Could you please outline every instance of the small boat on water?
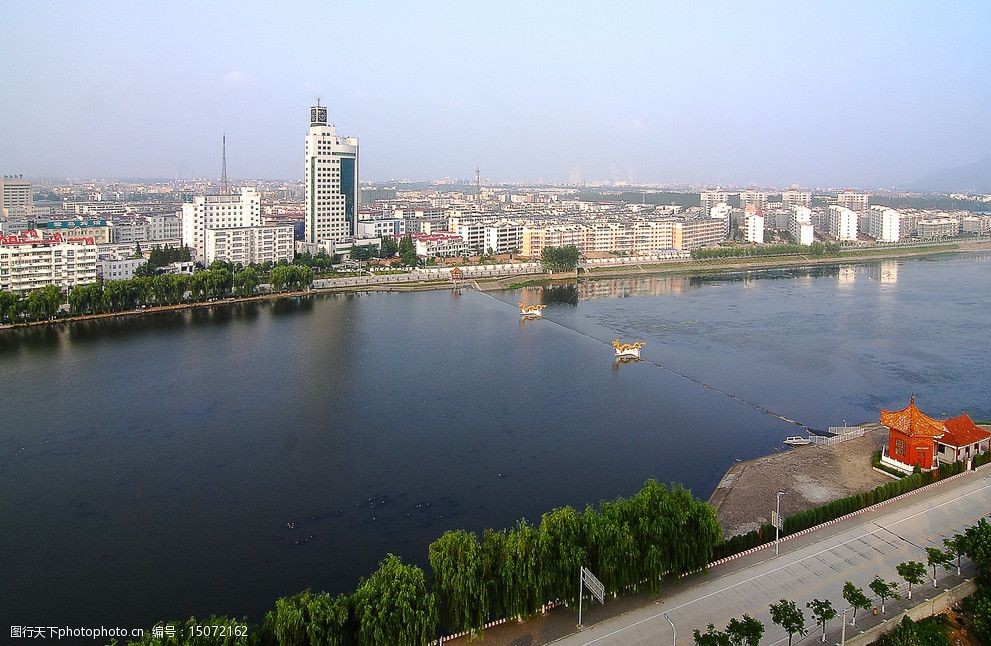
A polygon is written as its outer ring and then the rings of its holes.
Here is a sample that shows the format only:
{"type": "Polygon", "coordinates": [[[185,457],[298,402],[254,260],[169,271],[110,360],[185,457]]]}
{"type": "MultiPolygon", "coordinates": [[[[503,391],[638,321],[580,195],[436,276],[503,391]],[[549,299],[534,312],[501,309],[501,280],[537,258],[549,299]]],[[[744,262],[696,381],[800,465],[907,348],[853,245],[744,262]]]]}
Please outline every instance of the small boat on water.
{"type": "Polygon", "coordinates": [[[525,318],[542,318],[542,311],[547,305],[525,305],[523,302],[519,303],[520,315],[525,318]]]}
{"type": "Polygon", "coordinates": [[[798,436],[788,436],[784,441],[785,444],[792,446],[801,446],[811,444],[811,438],[798,436]]]}
{"type": "Polygon", "coordinates": [[[629,358],[640,359],[640,350],[644,344],[643,342],[626,343],[621,343],[619,339],[615,339],[612,343],[617,358],[629,358]]]}

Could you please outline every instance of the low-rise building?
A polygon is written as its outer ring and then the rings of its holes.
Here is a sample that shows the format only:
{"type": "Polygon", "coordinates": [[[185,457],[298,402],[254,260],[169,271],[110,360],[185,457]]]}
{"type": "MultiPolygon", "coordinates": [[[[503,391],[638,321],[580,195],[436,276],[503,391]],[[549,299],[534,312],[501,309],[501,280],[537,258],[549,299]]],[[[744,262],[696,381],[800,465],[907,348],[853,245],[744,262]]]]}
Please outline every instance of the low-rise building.
{"type": "Polygon", "coordinates": [[[0,290],[22,293],[49,285],[55,285],[66,291],[77,285],[95,282],[98,256],[98,248],[94,238],[66,238],[57,232],[47,236],[39,230],[27,230],[11,236],[0,236],[0,290]]]}
{"type": "Polygon", "coordinates": [[[431,234],[421,233],[410,234],[418,257],[432,257],[439,256],[450,257],[466,255],[471,252],[471,248],[465,240],[458,234],[446,231],[437,231],[431,234]]]}
{"type": "Polygon", "coordinates": [[[918,221],[916,229],[916,236],[921,239],[926,240],[931,240],[949,237],[953,237],[959,235],[960,229],[960,223],[958,219],[954,217],[936,217],[934,218],[925,218],[918,221]]]}
{"type": "Polygon", "coordinates": [[[143,258],[122,258],[110,255],[104,255],[97,261],[97,278],[104,280],[127,280],[133,278],[136,270],[148,262],[143,258]]]}

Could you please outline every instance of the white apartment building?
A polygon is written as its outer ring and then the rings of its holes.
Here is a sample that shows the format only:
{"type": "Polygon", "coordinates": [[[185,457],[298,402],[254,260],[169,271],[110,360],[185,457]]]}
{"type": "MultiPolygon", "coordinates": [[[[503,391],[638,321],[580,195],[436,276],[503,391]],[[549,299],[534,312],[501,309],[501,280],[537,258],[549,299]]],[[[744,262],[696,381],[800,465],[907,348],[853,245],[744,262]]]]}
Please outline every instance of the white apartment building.
{"type": "Polygon", "coordinates": [[[121,258],[118,256],[110,254],[101,254],[97,262],[97,277],[102,280],[127,280],[133,278],[134,274],[138,267],[145,265],[148,261],[143,258],[121,258]]]}
{"type": "Polygon", "coordinates": [[[920,219],[917,224],[916,235],[918,238],[926,240],[937,239],[947,237],[953,237],[959,235],[960,229],[960,223],[958,219],[954,217],[938,217],[932,218],[920,219]]]}
{"type": "Polygon", "coordinates": [[[283,260],[292,262],[294,254],[293,225],[277,225],[275,226],[254,226],[227,228],[209,228],[205,230],[205,255],[204,264],[209,265],[218,260],[244,266],[269,262],[276,263],[283,260]]]}
{"type": "Polygon", "coordinates": [[[401,218],[386,218],[382,219],[363,220],[357,222],[355,237],[361,238],[401,237],[405,232],[405,220],[401,218]]]}
{"type": "MultiPolygon", "coordinates": [[[[454,233],[460,236],[467,244],[473,253],[483,253],[486,251],[485,246],[485,225],[481,222],[476,221],[474,222],[466,222],[458,224],[456,228],[449,229],[454,233]]],[[[429,230],[422,233],[430,233],[429,230]]]]}
{"type": "Polygon", "coordinates": [[[38,230],[27,230],[11,236],[0,236],[0,290],[22,293],[49,285],[55,285],[66,291],[77,285],[95,282],[97,278],[98,247],[92,238],[68,239],[58,233],[46,238],[38,230]]]}
{"type": "Polygon", "coordinates": [[[740,199],[741,207],[744,208],[751,205],[762,210],[767,207],[768,198],[768,194],[764,192],[753,190],[749,190],[740,193],[740,199]]]}
{"type": "Polygon", "coordinates": [[[732,207],[725,203],[721,203],[711,208],[708,214],[711,218],[719,219],[725,222],[726,233],[727,237],[732,227],[732,207]]]}
{"type": "Polygon", "coordinates": [[[146,224],[146,240],[151,241],[176,240],[181,239],[181,221],[179,215],[167,214],[153,214],[145,216],[146,224]]]}
{"type": "Polygon", "coordinates": [[[839,241],[856,241],[858,234],[858,213],[846,207],[837,205],[830,205],[828,215],[829,234],[839,241]]]}
{"type": "Polygon", "coordinates": [[[33,216],[33,191],[31,182],[20,178],[6,177],[0,177],[0,219],[6,219],[11,217],[28,218],[33,216]]]}
{"type": "Polygon", "coordinates": [[[980,217],[971,215],[960,218],[960,229],[961,233],[965,233],[983,235],[991,235],[991,216],[984,215],[980,217]]]}
{"type": "Polygon", "coordinates": [[[764,241],[764,230],[765,221],[763,216],[758,214],[750,214],[745,217],[744,224],[744,234],[745,238],[748,242],[762,244],[764,241]]]}
{"type": "Polygon", "coordinates": [[[812,212],[810,207],[797,205],[792,207],[792,213],[789,225],[789,231],[794,239],[795,243],[808,246],[812,244],[814,240],[814,228],[812,222],[812,212]]]}
{"type": "Polygon", "coordinates": [[[782,204],[786,207],[797,206],[810,207],[811,205],[812,193],[807,191],[792,190],[782,191],[782,204]]]}
{"type": "Polygon", "coordinates": [[[850,191],[845,191],[838,194],[837,200],[839,206],[847,208],[858,213],[866,213],[869,206],[869,194],[850,191]]]}
{"type": "Polygon", "coordinates": [[[485,226],[483,246],[486,251],[491,250],[497,254],[501,254],[519,251],[522,245],[523,224],[519,222],[511,222],[506,221],[492,224],[485,226]]]}
{"type": "Polygon", "coordinates": [[[721,203],[728,203],[730,193],[717,190],[700,191],[700,203],[704,214],[709,214],[711,209],[715,206],[721,203]]]}
{"type": "Polygon", "coordinates": [[[878,205],[871,205],[868,224],[868,234],[878,242],[887,243],[895,243],[901,240],[901,235],[900,226],[902,214],[896,210],[886,206],[878,205]]]}
{"type": "Polygon", "coordinates": [[[359,146],[357,138],[339,136],[335,126],[328,124],[326,107],[320,106],[318,101],[310,110],[310,124],[305,143],[305,241],[316,245],[324,241],[337,242],[357,232],[358,176],[358,156],[359,146]]]}
{"type": "Polygon", "coordinates": [[[205,262],[206,229],[238,228],[260,226],[261,220],[260,194],[253,188],[246,187],[241,189],[239,195],[211,195],[195,197],[192,203],[183,204],[181,215],[182,244],[190,249],[193,260],[199,262],[205,262]]]}
{"type": "Polygon", "coordinates": [[[665,249],[687,250],[719,244],[727,237],[726,223],[720,218],[696,218],[686,219],[667,218],[655,220],[644,219],[622,222],[555,223],[551,224],[531,223],[523,226],[520,254],[526,257],[539,257],[545,247],[575,245],[581,253],[599,252],[614,253],[653,253],[665,249]]]}
{"type": "Polygon", "coordinates": [[[449,257],[461,256],[470,253],[471,249],[468,244],[461,236],[452,232],[437,232],[432,234],[418,233],[411,234],[417,256],[424,257],[444,256],[449,257]]]}

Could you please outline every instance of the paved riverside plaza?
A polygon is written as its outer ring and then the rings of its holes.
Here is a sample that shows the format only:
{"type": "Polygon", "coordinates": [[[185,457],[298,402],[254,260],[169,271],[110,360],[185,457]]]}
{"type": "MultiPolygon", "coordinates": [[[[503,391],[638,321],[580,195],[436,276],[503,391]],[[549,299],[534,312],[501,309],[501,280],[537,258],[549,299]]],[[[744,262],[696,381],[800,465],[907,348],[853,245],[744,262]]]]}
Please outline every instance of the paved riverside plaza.
{"type": "Polygon", "coordinates": [[[521,624],[513,622],[486,630],[486,642],[498,644],[534,644],[550,642],[568,645],[692,645],[692,630],[713,623],[720,631],[731,618],[749,614],[765,624],[764,646],[786,645],[788,637],[783,629],[770,621],[768,605],[783,598],[795,601],[805,613],[807,636],[796,635],[792,644],[819,644],[821,633],[805,604],[815,598],[831,600],[839,615],[827,624],[827,644],[839,644],[842,610],[848,606],[840,594],[845,581],[851,581],[879,604],[867,586],[876,575],[899,584],[900,601],[887,601],[884,617],[872,617],[870,611],[858,611],[857,628],[847,627],[847,639],[883,620],[895,618],[901,611],[974,575],[973,565],[963,558],[963,577],[942,569],[939,573],[939,589],[933,590],[930,568],[926,583],[913,587],[913,601],[905,599],[907,586],[894,569],[899,563],[911,560],[926,562],[925,547],[942,546],[942,539],[966,528],[991,512],[991,467],[985,467],[891,501],[878,508],[780,543],[780,555],[775,558],[773,545],[715,567],[706,574],[689,577],[679,582],[667,584],[659,597],[637,596],[640,606],[614,617],[617,608],[631,605],[624,599],[606,599],[606,606],[586,602],[583,615],[584,628],[575,633],[576,610],[559,607],[542,618],[521,624]],[[676,641],[665,613],[677,630],[676,641]]]}

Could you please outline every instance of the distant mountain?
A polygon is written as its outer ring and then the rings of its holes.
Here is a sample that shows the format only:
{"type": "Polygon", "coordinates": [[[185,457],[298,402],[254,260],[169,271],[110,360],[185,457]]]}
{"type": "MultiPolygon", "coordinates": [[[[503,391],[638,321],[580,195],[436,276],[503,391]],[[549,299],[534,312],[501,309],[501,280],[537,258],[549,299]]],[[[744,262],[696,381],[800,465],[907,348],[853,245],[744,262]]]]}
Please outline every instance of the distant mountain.
{"type": "Polygon", "coordinates": [[[956,192],[991,193],[991,156],[970,164],[941,169],[908,184],[905,188],[915,191],[938,192],[956,192]]]}

